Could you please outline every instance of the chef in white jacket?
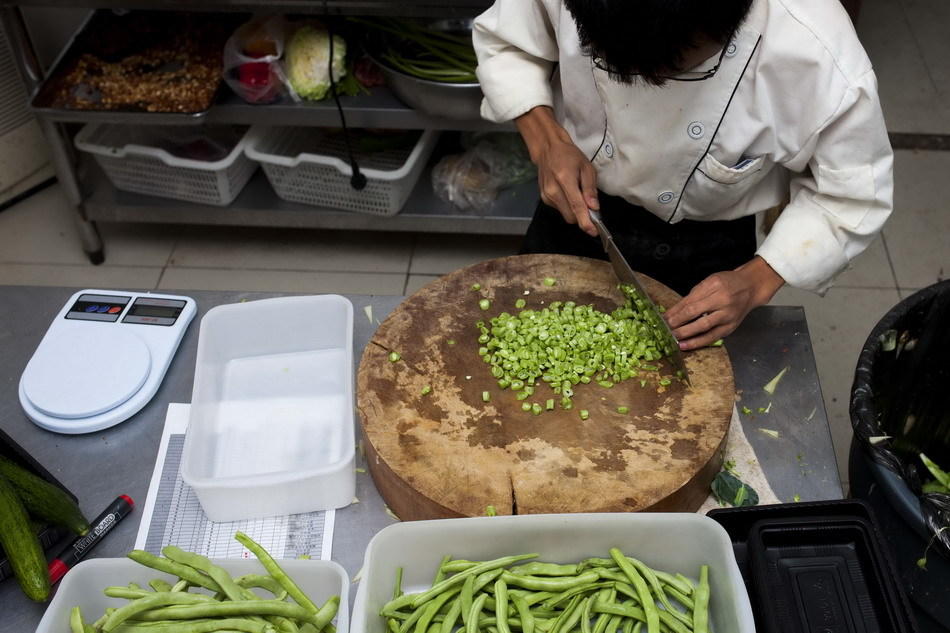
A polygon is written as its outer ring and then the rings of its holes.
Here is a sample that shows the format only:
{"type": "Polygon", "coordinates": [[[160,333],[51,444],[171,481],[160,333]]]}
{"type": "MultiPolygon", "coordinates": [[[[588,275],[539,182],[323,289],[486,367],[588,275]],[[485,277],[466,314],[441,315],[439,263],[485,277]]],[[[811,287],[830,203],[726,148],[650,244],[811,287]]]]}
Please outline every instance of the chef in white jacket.
{"type": "Polygon", "coordinates": [[[878,99],[875,74],[844,9],[834,0],[498,0],[475,21],[474,36],[485,118],[498,122],[514,120],[538,168],[542,199],[525,239],[524,252],[554,252],[604,257],[587,209],[598,209],[633,267],[666,283],[686,297],[665,314],[684,350],[704,346],[732,332],[752,308],[767,303],[783,284],[821,292],[877,235],[892,208],[892,155],[878,99]],[[783,210],[763,243],[756,248],[754,215],[776,206],[783,210]]]}

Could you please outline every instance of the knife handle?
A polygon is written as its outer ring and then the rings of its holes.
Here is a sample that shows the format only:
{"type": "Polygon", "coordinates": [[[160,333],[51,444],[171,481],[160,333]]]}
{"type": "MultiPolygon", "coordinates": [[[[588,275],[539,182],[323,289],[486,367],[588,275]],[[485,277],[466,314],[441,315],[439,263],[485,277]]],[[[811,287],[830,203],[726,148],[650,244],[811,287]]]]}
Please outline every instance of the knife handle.
{"type": "Polygon", "coordinates": [[[600,210],[588,209],[590,217],[597,230],[602,242],[603,247],[606,252],[609,242],[612,242],[612,237],[609,231],[604,224],[602,218],[600,210]]]}

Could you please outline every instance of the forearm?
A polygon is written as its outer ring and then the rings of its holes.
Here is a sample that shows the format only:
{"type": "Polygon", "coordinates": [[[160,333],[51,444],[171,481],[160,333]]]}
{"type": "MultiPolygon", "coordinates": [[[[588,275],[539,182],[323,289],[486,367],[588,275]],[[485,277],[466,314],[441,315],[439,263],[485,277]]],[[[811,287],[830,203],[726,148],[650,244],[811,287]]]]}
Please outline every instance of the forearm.
{"type": "Polygon", "coordinates": [[[767,304],[781,287],[785,284],[784,280],[769,264],[763,257],[756,255],[753,259],[739,267],[736,271],[744,276],[752,290],[752,305],[759,306],[767,304]]]}
{"type": "Polygon", "coordinates": [[[515,124],[527,147],[532,161],[536,164],[552,145],[559,143],[573,143],[567,131],[555,120],[553,109],[547,106],[537,106],[515,119],[515,124]]]}

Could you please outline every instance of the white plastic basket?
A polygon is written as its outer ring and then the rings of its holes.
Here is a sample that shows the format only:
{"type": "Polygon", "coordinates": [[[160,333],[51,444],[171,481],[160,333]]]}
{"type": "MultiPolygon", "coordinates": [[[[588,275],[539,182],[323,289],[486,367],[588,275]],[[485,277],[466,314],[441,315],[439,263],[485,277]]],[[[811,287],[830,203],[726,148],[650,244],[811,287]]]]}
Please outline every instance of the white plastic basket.
{"type": "Polygon", "coordinates": [[[272,128],[254,127],[251,132],[246,151],[248,156],[261,164],[279,198],[308,205],[390,217],[401,210],[421,174],[438,138],[438,134],[430,130],[423,131],[414,146],[366,153],[355,152],[355,158],[368,183],[363,190],[356,190],[349,184],[352,173],[343,139],[339,134],[330,135],[320,128],[272,128]]]}
{"type": "Polygon", "coordinates": [[[166,144],[178,142],[182,143],[201,138],[202,131],[185,126],[130,126],[90,124],[83,127],[74,140],[77,149],[92,154],[117,189],[161,197],[226,207],[236,198],[256,170],[257,164],[246,157],[244,152],[248,136],[246,132],[233,147],[227,147],[228,154],[220,160],[209,161],[181,158],[157,146],[159,141],[166,144]]]}

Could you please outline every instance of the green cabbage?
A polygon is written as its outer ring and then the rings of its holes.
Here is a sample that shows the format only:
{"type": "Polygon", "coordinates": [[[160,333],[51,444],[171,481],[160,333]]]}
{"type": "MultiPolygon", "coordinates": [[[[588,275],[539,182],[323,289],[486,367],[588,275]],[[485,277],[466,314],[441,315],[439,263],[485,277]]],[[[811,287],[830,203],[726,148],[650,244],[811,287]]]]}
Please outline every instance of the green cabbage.
{"type": "MultiPolygon", "coordinates": [[[[295,32],[288,45],[286,53],[286,71],[291,87],[302,98],[310,100],[322,100],[329,94],[331,86],[328,65],[330,50],[330,41],[327,31],[311,26],[303,26],[295,32]]],[[[346,74],[345,58],[347,45],[342,37],[333,35],[333,79],[338,83],[346,74]]]]}

